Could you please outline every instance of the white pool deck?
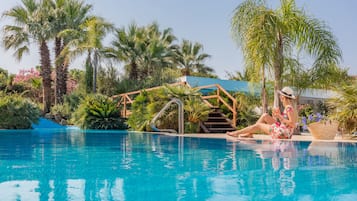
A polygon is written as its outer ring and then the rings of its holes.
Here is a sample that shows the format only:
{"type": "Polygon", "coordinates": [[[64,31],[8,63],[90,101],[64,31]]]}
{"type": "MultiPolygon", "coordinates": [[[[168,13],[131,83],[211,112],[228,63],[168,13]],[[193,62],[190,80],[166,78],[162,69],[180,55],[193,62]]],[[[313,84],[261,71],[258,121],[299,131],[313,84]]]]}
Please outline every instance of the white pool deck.
{"type": "MultiPolygon", "coordinates": [[[[186,133],[182,135],[172,134],[165,134],[167,135],[171,135],[187,137],[204,138],[224,139],[228,141],[232,141],[249,140],[271,140],[271,139],[270,135],[260,134],[255,134],[254,133],[253,138],[242,138],[232,137],[225,134],[219,133],[213,134],[215,133],[206,134],[198,133],[200,134],[186,133]]],[[[300,135],[293,135],[292,139],[288,139],[290,140],[297,141],[316,141],[335,142],[346,142],[357,143],[357,139],[344,139],[324,140],[319,140],[315,139],[308,133],[303,133],[300,135]]]]}

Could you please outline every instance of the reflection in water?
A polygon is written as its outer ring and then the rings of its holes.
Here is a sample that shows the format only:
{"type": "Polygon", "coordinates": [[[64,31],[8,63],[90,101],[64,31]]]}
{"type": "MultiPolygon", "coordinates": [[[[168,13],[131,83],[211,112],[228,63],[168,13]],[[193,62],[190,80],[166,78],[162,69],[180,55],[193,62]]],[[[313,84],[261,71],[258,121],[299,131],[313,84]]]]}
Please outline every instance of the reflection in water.
{"type": "MultiPolygon", "coordinates": [[[[76,179],[70,179],[66,181],[66,187],[65,191],[60,192],[62,195],[61,200],[79,201],[83,201],[88,200],[88,198],[92,198],[94,200],[114,200],[112,201],[121,200],[125,200],[123,189],[123,181],[121,178],[117,178],[112,184],[108,180],[98,181],[98,192],[92,192],[87,198],[85,192],[86,188],[86,181],[82,179],[74,180],[76,179]]],[[[41,200],[56,200],[54,196],[56,187],[53,180],[50,180],[48,184],[52,187],[48,193],[48,197],[41,196],[41,195],[38,191],[40,187],[39,181],[12,181],[0,183],[1,195],[1,201],[24,200],[24,201],[41,200]]]]}
{"type": "Polygon", "coordinates": [[[336,142],[327,142],[313,141],[315,142],[311,142],[308,148],[308,151],[311,156],[324,156],[335,159],[338,159],[339,151],[338,143],[336,142]]]}
{"type": "Polygon", "coordinates": [[[14,180],[16,181],[8,181],[0,183],[1,195],[1,200],[7,201],[18,200],[39,200],[40,194],[40,193],[35,190],[39,188],[38,187],[39,182],[37,181],[18,181],[14,180]]]}
{"type": "MultiPolygon", "coordinates": [[[[275,183],[279,186],[280,193],[285,196],[293,194],[295,190],[296,185],[294,180],[295,174],[295,169],[298,165],[298,151],[295,146],[293,141],[275,140],[268,141],[242,140],[236,146],[244,150],[250,150],[255,152],[257,157],[261,159],[262,165],[262,170],[267,171],[266,175],[270,177],[265,179],[275,183]],[[272,174],[269,174],[269,172],[272,168],[273,170],[272,174]]],[[[270,188],[267,186],[263,188],[270,188]]]]}
{"type": "Polygon", "coordinates": [[[323,200],[349,198],[357,198],[355,189],[357,178],[357,157],[356,144],[348,143],[322,144],[286,141],[260,141],[248,140],[230,143],[225,140],[178,137],[140,133],[101,132],[95,131],[79,132],[73,130],[67,133],[63,131],[38,133],[21,132],[17,133],[0,133],[0,200],[24,200],[28,201],[47,200],[185,200],[294,200],[302,199],[323,200]]]}

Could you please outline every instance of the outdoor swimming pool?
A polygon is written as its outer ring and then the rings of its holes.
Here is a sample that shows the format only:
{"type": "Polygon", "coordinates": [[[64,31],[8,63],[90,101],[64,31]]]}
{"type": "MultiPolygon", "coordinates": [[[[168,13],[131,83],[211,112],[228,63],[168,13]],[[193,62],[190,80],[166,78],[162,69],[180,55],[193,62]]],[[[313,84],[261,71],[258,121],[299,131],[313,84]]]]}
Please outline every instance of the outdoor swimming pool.
{"type": "Polygon", "coordinates": [[[0,201],[21,200],[25,201],[50,200],[145,200],[162,201],[181,200],[342,200],[357,200],[357,145],[353,143],[336,143],[275,141],[252,141],[230,142],[223,139],[210,139],[188,138],[142,133],[100,131],[58,130],[50,131],[0,131],[0,201]]]}

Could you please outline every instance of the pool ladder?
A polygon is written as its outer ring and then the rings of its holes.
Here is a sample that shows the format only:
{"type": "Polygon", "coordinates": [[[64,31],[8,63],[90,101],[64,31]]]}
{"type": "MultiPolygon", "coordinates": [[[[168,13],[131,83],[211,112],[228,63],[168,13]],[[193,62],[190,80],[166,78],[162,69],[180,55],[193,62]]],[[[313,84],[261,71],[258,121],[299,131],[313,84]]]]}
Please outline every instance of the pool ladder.
{"type": "Polygon", "coordinates": [[[176,98],[174,98],[170,100],[151,121],[150,124],[150,126],[153,131],[160,132],[168,132],[173,133],[184,134],[184,113],[183,104],[181,100],[176,98]],[[169,107],[172,103],[176,103],[178,106],[178,133],[176,130],[172,129],[159,129],[155,126],[155,122],[162,114],[165,110],[169,108],[169,107]]]}

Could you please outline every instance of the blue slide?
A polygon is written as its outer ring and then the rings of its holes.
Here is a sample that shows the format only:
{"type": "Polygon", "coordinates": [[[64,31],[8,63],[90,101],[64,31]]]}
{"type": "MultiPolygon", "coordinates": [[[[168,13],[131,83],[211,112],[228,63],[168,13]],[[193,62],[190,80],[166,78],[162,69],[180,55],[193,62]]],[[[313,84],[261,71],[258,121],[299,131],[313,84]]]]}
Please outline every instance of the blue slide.
{"type": "Polygon", "coordinates": [[[40,118],[38,124],[32,124],[32,128],[35,129],[53,129],[66,128],[66,126],[61,125],[55,122],[44,118],[40,118]]]}

